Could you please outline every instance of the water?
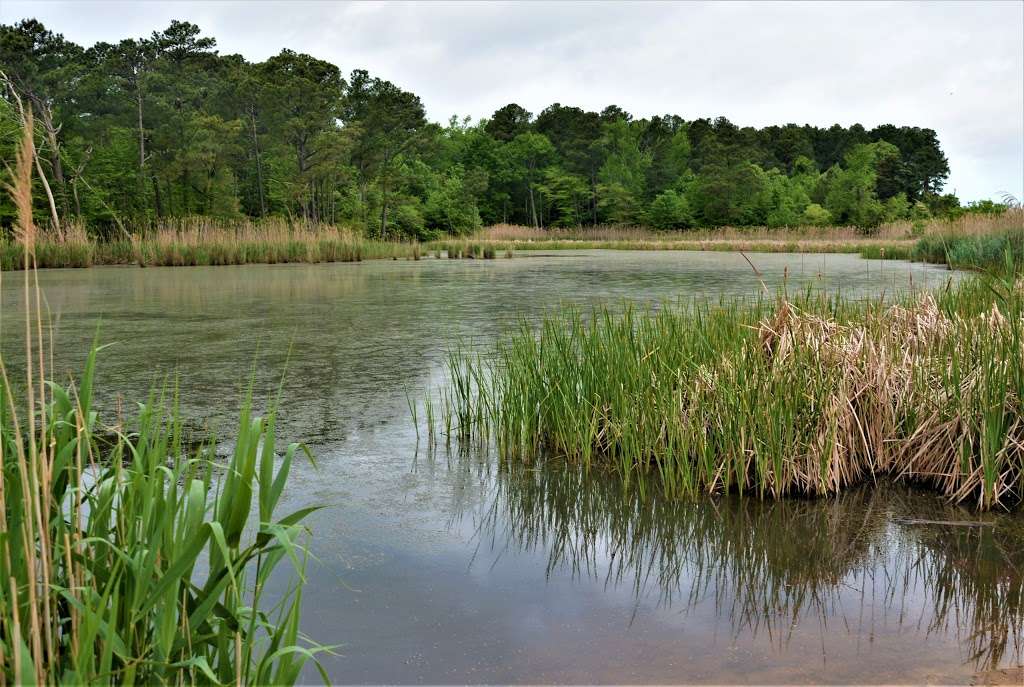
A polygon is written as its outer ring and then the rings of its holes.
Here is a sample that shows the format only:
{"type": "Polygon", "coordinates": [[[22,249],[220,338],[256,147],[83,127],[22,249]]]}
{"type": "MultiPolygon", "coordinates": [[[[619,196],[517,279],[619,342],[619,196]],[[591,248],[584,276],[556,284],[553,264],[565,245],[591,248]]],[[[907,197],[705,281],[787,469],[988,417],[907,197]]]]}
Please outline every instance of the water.
{"type": "MultiPolygon", "coordinates": [[[[515,260],[394,262],[199,268],[101,268],[40,272],[58,343],[56,367],[61,376],[81,368],[88,341],[117,342],[100,355],[99,386],[110,408],[143,397],[156,383],[177,382],[185,420],[228,439],[243,390],[251,379],[257,399],[270,399],[282,385],[281,436],[309,443],[320,467],[303,464],[294,472],[282,513],[313,503],[328,505],[309,521],[315,533],[303,627],[315,640],[344,647],[325,662],[334,682],[965,682],[978,672],[1021,662],[1021,600],[1024,540],[1020,516],[988,516],[983,527],[914,524],[906,519],[979,520],[932,497],[895,487],[856,491],[834,500],[771,503],[725,498],[675,504],[651,503],[603,479],[586,480],[558,465],[522,475],[498,470],[486,456],[431,455],[418,441],[407,403],[444,384],[442,361],[449,342],[463,338],[485,348],[506,328],[564,302],[658,305],[668,299],[757,294],[761,285],[741,255],[721,253],[645,253],[593,251],[519,255],[515,260]]],[[[769,289],[817,287],[854,296],[941,284],[955,275],[939,268],[842,256],[753,255],[769,289]]],[[[5,274],[3,347],[9,366],[18,367],[18,294],[5,274]]]]}

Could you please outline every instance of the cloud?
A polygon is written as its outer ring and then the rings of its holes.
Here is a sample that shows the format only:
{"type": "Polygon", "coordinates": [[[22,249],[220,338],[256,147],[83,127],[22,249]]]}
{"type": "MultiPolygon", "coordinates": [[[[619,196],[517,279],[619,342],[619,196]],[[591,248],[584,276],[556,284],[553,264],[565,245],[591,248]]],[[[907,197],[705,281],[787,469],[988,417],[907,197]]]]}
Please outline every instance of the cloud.
{"type": "Polygon", "coordinates": [[[220,50],[260,61],[287,46],[336,63],[344,72],[363,67],[420,95],[432,119],[443,120],[454,114],[483,118],[507,102],[517,102],[535,113],[555,101],[597,110],[613,102],[641,117],[670,112],[689,118],[723,115],[744,126],[791,122],[821,125],[861,123],[868,127],[887,122],[935,128],[953,169],[948,186],[965,199],[992,197],[1005,190],[1024,197],[1024,3],[653,3],[477,3],[181,2],[5,2],[0,7],[2,22],[32,15],[81,44],[150,34],[177,18],[192,21],[217,38],[220,50]]]}

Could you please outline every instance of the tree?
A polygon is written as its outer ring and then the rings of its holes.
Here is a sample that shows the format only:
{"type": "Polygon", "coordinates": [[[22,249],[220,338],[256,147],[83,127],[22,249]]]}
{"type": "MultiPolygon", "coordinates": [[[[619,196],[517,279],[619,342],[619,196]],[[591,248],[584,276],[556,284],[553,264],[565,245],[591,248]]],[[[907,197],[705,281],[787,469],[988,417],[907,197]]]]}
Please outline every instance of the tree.
{"type": "Polygon", "coordinates": [[[297,181],[301,189],[301,210],[305,216],[319,220],[324,211],[313,200],[313,187],[318,180],[311,174],[313,165],[332,139],[325,135],[334,131],[342,110],[345,82],[336,66],[313,57],[286,49],[258,66],[250,87],[252,91],[247,103],[257,163],[260,164],[256,121],[258,116],[293,149],[297,181]]]}
{"type": "Polygon", "coordinates": [[[365,71],[356,70],[352,74],[343,112],[346,125],[357,129],[353,158],[364,179],[373,178],[380,192],[380,214],[379,233],[382,237],[387,235],[388,225],[389,190],[395,168],[395,162],[412,149],[427,130],[424,108],[418,96],[401,89],[389,81],[370,77],[365,71]]]}
{"type": "Polygon", "coordinates": [[[587,218],[590,198],[590,187],[586,179],[567,172],[560,167],[552,165],[545,170],[543,184],[537,186],[545,200],[550,225],[562,227],[581,226],[587,218]]]}
{"type": "Polygon", "coordinates": [[[10,85],[30,106],[43,129],[46,144],[39,152],[47,158],[55,184],[58,201],[66,214],[69,208],[61,150],[60,132],[62,127],[62,111],[68,106],[78,78],[82,61],[82,49],[49,30],[36,19],[25,19],[12,26],[0,24],[0,66],[10,85]]]}
{"type": "Polygon", "coordinates": [[[651,155],[640,149],[640,128],[632,125],[623,117],[604,123],[600,145],[605,154],[605,159],[598,173],[599,187],[599,206],[608,222],[620,224],[637,223],[640,218],[640,203],[645,193],[646,173],[651,164],[651,155]]]}
{"type": "Polygon", "coordinates": [[[691,153],[691,147],[688,134],[688,126],[680,118],[672,116],[653,117],[643,130],[641,137],[641,147],[650,154],[651,162],[646,171],[645,185],[648,197],[652,198],[665,190],[675,186],[680,178],[688,172],[691,153]]]}
{"type": "Polygon", "coordinates": [[[545,135],[534,133],[524,133],[515,137],[509,145],[509,152],[516,175],[526,192],[527,211],[532,227],[541,227],[541,215],[538,211],[536,187],[542,176],[542,170],[554,159],[555,149],[545,135]]]}
{"type": "Polygon", "coordinates": [[[765,175],[765,195],[763,201],[766,206],[766,226],[773,228],[798,226],[803,223],[803,212],[810,203],[810,198],[803,185],[798,179],[788,177],[774,168],[765,175]]]}
{"type": "Polygon", "coordinates": [[[878,199],[875,190],[875,185],[878,161],[898,154],[898,150],[890,144],[883,141],[874,143],[857,145],[844,157],[845,169],[834,168],[826,194],[825,205],[835,221],[844,224],[852,224],[867,230],[877,227],[885,218],[885,208],[878,199]]]}
{"type": "Polygon", "coordinates": [[[646,222],[652,227],[663,230],[682,229],[690,227],[693,221],[688,202],[684,196],[670,189],[659,194],[650,205],[646,214],[646,222]]]}
{"type": "Polygon", "coordinates": [[[709,226],[762,224],[766,221],[763,196],[766,189],[766,176],[761,168],[748,162],[740,162],[730,165],[716,163],[705,166],[690,187],[689,200],[695,214],[702,223],[709,226]]]}
{"type": "Polygon", "coordinates": [[[810,203],[804,210],[802,214],[802,223],[813,226],[827,226],[833,222],[831,214],[820,205],[816,203],[810,203]]]}
{"type": "Polygon", "coordinates": [[[462,167],[457,165],[439,177],[427,195],[424,215],[427,227],[454,235],[468,234],[480,228],[481,224],[480,216],[476,204],[476,196],[472,180],[467,181],[465,172],[462,167]]]}
{"type": "Polygon", "coordinates": [[[517,104],[511,103],[495,111],[485,126],[485,131],[496,140],[507,142],[513,140],[517,136],[529,130],[532,114],[517,104]]]}

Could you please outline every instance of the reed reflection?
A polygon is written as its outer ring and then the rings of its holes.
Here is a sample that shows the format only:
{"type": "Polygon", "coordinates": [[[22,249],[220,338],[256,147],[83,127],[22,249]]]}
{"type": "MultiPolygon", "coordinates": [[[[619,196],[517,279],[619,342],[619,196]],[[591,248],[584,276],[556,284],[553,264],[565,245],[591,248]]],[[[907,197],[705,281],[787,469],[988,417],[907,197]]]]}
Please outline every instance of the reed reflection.
{"type": "Polygon", "coordinates": [[[601,581],[607,589],[629,588],[638,601],[653,599],[660,608],[686,615],[709,602],[735,637],[766,635],[779,652],[785,651],[797,628],[816,622],[819,631],[869,641],[879,623],[897,623],[902,632],[953,637],[975,671],[1021,662],[1024,627],[1024,522],[1019,515],[976,515],[933,496],[882,483],[857,489],[828,500],[764,500],[730,497],[672,501],[654,496],[640,485],[625,489],[618,479],[550,462],[529,468],[506,466],[490,468],[465,456],[451,467],[478,475],[478,485],[493,479],[493,497],[478,515],[477,532],[481,549],[498,555],[509,549],[546,555],[548,577],[564,574],[601,581]]]}

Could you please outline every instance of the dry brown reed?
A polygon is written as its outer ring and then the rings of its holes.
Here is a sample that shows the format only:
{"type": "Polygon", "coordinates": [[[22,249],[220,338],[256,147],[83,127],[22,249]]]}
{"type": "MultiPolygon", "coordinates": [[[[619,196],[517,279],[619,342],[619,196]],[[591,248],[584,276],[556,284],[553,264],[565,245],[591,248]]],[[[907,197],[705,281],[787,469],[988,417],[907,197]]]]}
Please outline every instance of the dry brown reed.
{"type": "Polygon", "coordinates": [[[810,241],[850,242],[907,241],[930,235],[965,235],[974,236],[1003,233],[1024,226],[1024,210],[1013,208],[1003,213],[992,215],[969,213],[953,220],[930,219],[917,229],[910,220],[884,223],[868,235],[862,230],[853,226],[807,226],[772,228],[762,226],[697,228],[683,231],[657,231],[641,226],[616,226],[612,225],[572,228],[550,228],[544,229],[512,224],[496,224],[482,230],[474,238],[478,240],[529,242],[552,241],[648,242],[657,243],[676,241],[772,241],[785,242],[810,241]]]}

